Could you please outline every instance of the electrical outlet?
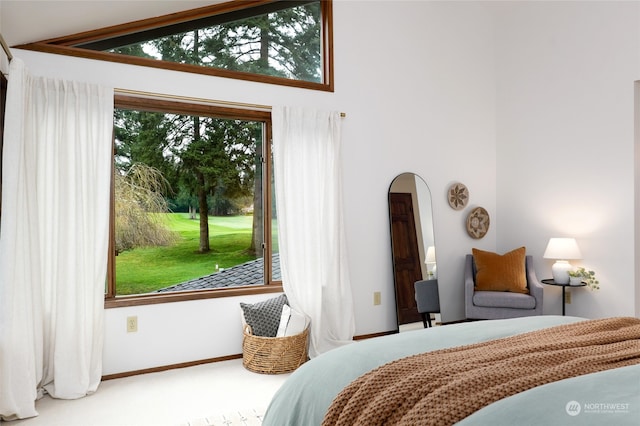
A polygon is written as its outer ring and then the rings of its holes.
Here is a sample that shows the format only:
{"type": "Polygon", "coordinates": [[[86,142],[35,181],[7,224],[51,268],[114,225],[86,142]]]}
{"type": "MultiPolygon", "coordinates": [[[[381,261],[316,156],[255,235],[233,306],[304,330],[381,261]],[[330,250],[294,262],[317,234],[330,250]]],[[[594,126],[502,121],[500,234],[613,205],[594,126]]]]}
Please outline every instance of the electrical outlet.
{"type": "Polygon", "coordinates": [[[571,304],[571,294],[570,292],[566,292],[565,295],[565,304],[571,304]]]}
{"type": "Polygon", "coordinates": [[[127,332],[137,332],[138,330],[138,325],[137,316],[129,316],[131,317],[127,317],[127,332]]]}
{"type": "Polygon", "coordinates": [[[381,292],[374,292],[373,297],[373,304],[376,305],[380,305],[381,303],[381,292]]]}

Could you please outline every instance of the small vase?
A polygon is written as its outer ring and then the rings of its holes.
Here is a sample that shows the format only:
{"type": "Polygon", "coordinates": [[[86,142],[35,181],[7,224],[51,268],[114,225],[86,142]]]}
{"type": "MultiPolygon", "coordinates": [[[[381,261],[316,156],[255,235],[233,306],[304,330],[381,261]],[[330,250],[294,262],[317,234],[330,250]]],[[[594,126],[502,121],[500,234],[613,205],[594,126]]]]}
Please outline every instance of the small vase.
{"type": "Polygon", "coordinates": [[[570,285],[575,286],[580,285],[582,282],[582,277],[570,277],[570,285]]]}

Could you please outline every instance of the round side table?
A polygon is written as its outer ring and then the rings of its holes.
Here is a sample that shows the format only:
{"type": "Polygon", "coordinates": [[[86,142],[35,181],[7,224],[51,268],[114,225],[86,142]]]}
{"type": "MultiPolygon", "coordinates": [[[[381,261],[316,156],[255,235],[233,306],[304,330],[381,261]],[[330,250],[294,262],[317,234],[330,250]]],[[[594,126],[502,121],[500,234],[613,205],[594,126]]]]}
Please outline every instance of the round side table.
{"type": "Polygon", "coordinates": [[[541,282],[546,285],[562,286],[562,313],[563,317],[565,314],[565,289],[568,287],[585,287],[587,283],[581,282],[580,284],[576,285],[572,285],[568,283],[565,284],[561,284],[557,283],[552,279],[542,279],[541,282]]]}

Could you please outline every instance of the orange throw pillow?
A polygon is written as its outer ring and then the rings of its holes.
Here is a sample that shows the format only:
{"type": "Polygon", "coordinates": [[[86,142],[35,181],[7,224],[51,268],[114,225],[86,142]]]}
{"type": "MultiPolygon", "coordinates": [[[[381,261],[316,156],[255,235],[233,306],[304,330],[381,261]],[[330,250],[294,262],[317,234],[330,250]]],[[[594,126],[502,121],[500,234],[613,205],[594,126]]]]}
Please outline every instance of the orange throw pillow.
{"type": "Polygon", "coordinates": [[[502,291],[528,294],[525,260],[526,251],[525,246],[501,255],[496,253],[484,251],[473,248],[472,251],[476,267],[476,271],[475,290],[482,291],[502,291]]]}

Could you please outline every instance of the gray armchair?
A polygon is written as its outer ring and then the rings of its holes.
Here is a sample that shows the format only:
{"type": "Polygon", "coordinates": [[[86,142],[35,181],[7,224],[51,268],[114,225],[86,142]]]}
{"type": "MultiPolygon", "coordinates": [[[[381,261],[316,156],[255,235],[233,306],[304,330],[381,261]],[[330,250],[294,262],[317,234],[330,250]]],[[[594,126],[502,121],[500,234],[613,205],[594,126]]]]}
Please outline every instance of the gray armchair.
{"type": "Polygon", "coordinates": [[[525,258],[528,294],[492,291],[474,291],[476,270],[473,255],[468,254],[465,261],[465,313],[467,319],[498,319],[542,315],[543,301],[543,287],[537,279],[533,266],[532,256],[527,255],[525,258]]]}
{"type": "Polygon", "coordinates": [[[439,295],[438,288],[438,284],[437,280],[422,280],[414,283],[415,291],[415,297],[417,306],[417,310],[420,314],[425,328],[432,326],[431,321],[431,313],[440,313],[439,295]]]}

